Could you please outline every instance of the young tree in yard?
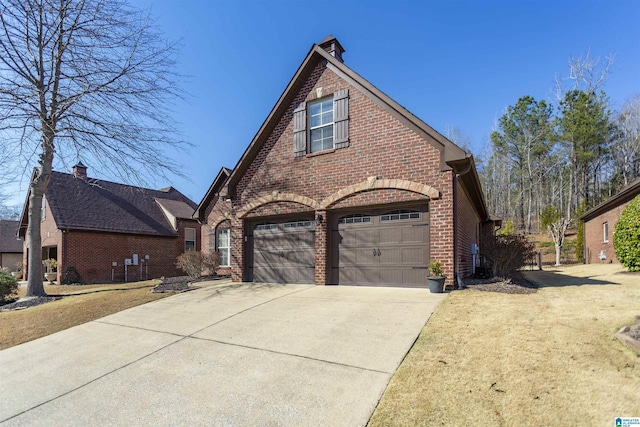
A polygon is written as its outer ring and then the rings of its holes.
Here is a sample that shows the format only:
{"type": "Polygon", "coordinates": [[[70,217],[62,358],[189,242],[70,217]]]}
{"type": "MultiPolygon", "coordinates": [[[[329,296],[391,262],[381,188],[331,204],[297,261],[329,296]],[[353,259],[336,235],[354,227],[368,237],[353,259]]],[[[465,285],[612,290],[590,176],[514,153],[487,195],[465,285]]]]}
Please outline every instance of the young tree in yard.
{"type": "Polygon", "coordinates": [[[182,144],[178,139],[170,115],[171,101],[182,95],[175,82],[180,78],[174,72],[175,45],[165,42],[146,13],[131,8],[122,0],[3,0],[0,5],[0,140],[24,156],[25,164],[31,159],[28,153],[37,153],[37,165],[29,185],[28,236],[30,249],[28,259],[29,274],[27,292],[28,296],[45,295],[42,283],[40,213],[42,198],[50,179],[55,154],[58,161],[75,161],[81,156],[99,159],[100,165],[128,180],[135,179],[143,181],[145,176],[163,176],[169,173],[180,173],[180,167],[164,154],[164,149],[182,144]]]}
{"type": "Polygon", "coordinates": [[[542,226],[547,228],[547,230],[555,245],[556,257],[556,261],[555,265],[557,266],[561,265],[560,259],[561,255],[561,251],[564,244],[565,234],[568,228],[571,223],[570,219],[563,218],[561,212],[555,207],[551,205],[542,210],[540,217],[540,222],[542,226]]]}

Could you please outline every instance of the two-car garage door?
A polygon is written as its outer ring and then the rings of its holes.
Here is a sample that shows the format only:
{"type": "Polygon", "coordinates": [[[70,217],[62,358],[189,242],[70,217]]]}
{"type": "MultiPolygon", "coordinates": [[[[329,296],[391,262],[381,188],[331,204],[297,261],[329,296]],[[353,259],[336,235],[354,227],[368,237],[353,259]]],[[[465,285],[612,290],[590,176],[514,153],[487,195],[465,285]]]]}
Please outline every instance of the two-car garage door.
{"type": "MultiPolygon", "coordinates": [[[[347,212],[331,216],[329,243],[329,283],[344,285],[387,286],[426,286],[427,267],[429,258],[429,213],[426,205],[421,207],[363,212],[347,212]]],[[[252,254],[250,262],[249,279],[258,282],[293,283],[314,283],[315,267],[315,225],[313,219],[290,219],[277,221],[261,222],[252,224],[252,254]]]]}

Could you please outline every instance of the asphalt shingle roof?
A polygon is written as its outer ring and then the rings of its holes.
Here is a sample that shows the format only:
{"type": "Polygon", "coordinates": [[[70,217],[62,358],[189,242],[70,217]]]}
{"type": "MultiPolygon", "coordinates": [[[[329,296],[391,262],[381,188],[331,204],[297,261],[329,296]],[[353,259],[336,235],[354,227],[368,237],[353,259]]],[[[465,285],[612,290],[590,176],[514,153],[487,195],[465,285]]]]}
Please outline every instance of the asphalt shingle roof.
{"type": "Polygon", "coordinates": [[[0,253],[23,253],[23,242],[17,239],[16,234],[19,225],[19,221],[4,220],[0,220],[0,253]]]}
{"type": "Polygon", "coordinates": [[[164,199],[164,204],[169,205],[179,213],[178,218],[191,217],[197,205],[177,190],[171,187],[160,190],[155,190],[110,182],[90,178],[86,180],[72,176],[74,175],[54,171],[45,193],[47,202],[59,229],[91,230],[139,234],[173,236],[177,233],[155,199],[164,199]],[[190,208],[190,214],[184,214],[190,208]]]}

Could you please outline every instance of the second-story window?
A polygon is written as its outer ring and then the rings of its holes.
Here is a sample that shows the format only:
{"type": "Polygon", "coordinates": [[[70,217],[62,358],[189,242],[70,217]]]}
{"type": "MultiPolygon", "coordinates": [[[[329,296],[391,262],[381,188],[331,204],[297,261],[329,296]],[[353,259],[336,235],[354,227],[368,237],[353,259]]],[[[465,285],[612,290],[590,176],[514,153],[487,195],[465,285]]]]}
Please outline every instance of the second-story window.
{"type": "Polygon", "coordinates": [[[310,143],[310,152],[312,153],[327,150],[334,148],[334,103],[333,98],[330,98],[309,104],[310,143]]]}

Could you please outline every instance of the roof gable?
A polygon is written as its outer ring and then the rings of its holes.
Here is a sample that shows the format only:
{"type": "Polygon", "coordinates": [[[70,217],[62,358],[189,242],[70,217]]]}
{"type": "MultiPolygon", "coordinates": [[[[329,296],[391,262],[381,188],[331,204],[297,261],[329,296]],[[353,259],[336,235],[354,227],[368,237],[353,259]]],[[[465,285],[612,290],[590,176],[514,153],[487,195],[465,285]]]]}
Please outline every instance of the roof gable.
{"type": "Polygon", "coordinates": [[[207,192],[193,214],[193,218],[204,222],[205,211],[214,198],[221,190],[227,181],[232,172],[231,170],[225,167],[222,167],[215,179],[213,181],[207,192]]]}
{"type": "Polygon", "coordinates": [[[288,108],[316,65],[321,61],[326,64],[328,68],[383,108],[401,122],[429,142],[440,151],[441,165],[442,170],[451,169],[447,162],[467,158],[467,153],[403,107],[318,45],[314,44],[302,63],[245,151],[228,179],[229,195],[233,195],[235,186],[253,161],[270,134],[288,108]]]}
{"type": "MultiPolygon", "coordinates": [[[[45,193],[46,201],[58,228],[62,229],[103,231],[110,232],[168,236],[173,236],[177,234],[174,226],[157,203],[156,199],[164,200],[170,211],[181,217],[191,217],[185,214],[188,205],[193,213],[196,204],[178,191],[170,187],[160,191],[94,179],[81,179],[69,174],[54,171],[45,193]]],[[[21,222],[20,233],[24,236],[28,219],[25,214],[28,210],[25,205],[21,222]]]]}

